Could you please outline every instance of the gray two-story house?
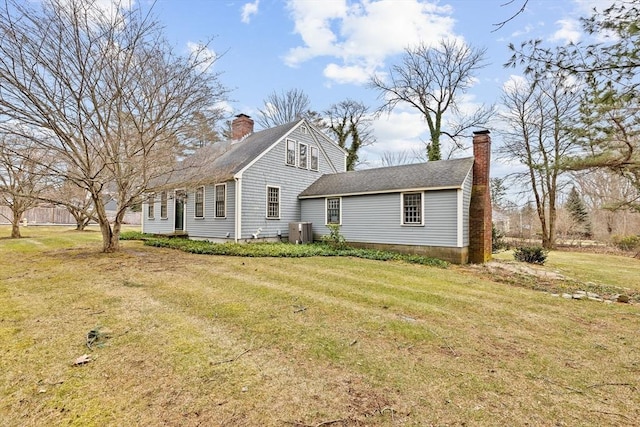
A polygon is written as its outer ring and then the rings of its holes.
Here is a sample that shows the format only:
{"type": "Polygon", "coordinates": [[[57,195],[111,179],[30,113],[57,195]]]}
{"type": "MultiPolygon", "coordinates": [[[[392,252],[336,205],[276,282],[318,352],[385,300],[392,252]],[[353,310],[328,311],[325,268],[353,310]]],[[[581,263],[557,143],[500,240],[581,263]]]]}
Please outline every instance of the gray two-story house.
{"type": "Polygon", "coordinates": [[[190,158],[185,159],[167,180],[156,186],[155,191],[149,195],[143,204],[142,227],[143,232],[157,234],[185,234],[192,238],[216,241],[239,241],[259,239],[275,239],[287,237],[289,222],[300,221],[300,206],[298,195],[321,176],[345,171],[347,153],[324,134],[308,123],[305,119],[253,133],[253,119],[241,113],[232,122],[232,139],[197,150],[190,158]]]}
{"type": "Polygon", "coordinates": [[[184,161],[178,170],[151,193],[143,205],[142,232],[157,234],[187,234],[189,238],[226,241],[278,240],[288,238],[290,223],[307,223],[315,240],[327,234],[331,224],[339,225],[341,233],[351,245],[403,251],[437,257],[456,263],[483,262],[489,259],[491,251],[491,212],[488,183],[489,173],[490,139],[487,130],[474,134],[474,157],[346,172],[346,151],[304,119],[254,133],[251,117],[240,114],[232,123],[233,139],[201,149],[184,161]]]}

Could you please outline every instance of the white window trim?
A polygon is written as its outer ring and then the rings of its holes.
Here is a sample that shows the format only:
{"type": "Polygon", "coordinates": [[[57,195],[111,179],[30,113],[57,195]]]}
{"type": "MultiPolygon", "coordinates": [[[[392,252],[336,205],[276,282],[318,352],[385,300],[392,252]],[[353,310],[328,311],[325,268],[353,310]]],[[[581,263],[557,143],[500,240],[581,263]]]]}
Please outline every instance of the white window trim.
{"type": "Polygon", "coordinates": [[[160,195],[160,218],[163,220],[167,220],[168,216],[169,196],[167,191],[163,191],[160,195]],[[163,203],[162,200],[162,196],[164,193],[165,201],[165,214],[163,217],[162,212],[162,207],[163,203]]]}
{"type": "Polygon", "coordinates": [[[319,151],[318,147],[314,146],[310,146],[309,149],[309,169],[313,171],[319,171],[319,164],[320,160],[319,151]],[[312,166],[312,153],[314,149],[316,152],[316,158],[317,158],[315,170],[312,166]]]}
{"type": "Polygon", "coordinates": [[[216,184],[214,187],[214,218],[217,219],[226,219],[227,215],[227,204],[228,199],[227,194],[227,186],[226,182],[221,184],[216,184]],[[217,205],[218,199],[217,201],[218,192],[217,190],[219,186],[223,186],[224,188],[224,215],[222,216],[217,216],[217,205]]]}
{"type": "Polygon", "coordinates": [[[309,154],[309,145],[306,143],[299,142],[297,148],[297,150],[298,168],[308,170],[309,168],[309,159],[310,161],[309,154]],[[306,147],[306,153],[305,157],[306,165],[304,166],[301,165],[301,158],[302,160],[301,152],[301,148],[302,146],[306,147]]]}
{"type": "Polygon", "coordinates": [[[297,164],[297,154],[298,156],[297,149],[297,143],[295,140],[287,138],[285,141],[285,165],[295,167],[297,164]],[[288,161],[289,157],[288,155],[289,151],[289,145],[290,141],[293,145],[293,149],[294,155],[293,163],[289,163],[288,161]]]}
{"type": "Polygon", "coordinates": [[[342,225],[342,221],[343,217],[342,214],[343,206],[342,201],[342,197],[326,197],[325,200],[325,225],[333,224],[342,225]],[[338,199],[339,201],[339,222],[337,223],[329,223],[328,218],[328,203],[329,199],[338,199]]]}
{"type": "Polygon", "coordinates": [[[205,219],[206,195],[206,190],[205,186],[200,186],[195,189],[194,194],[194,219],[200,220],[205,219]],[[197,191],[202,188],[202,216],[198,216],[196,215],[197,211],[196,207],[197,205],[197,191]]]}
{"type": "Polygon", "coordinates": [[[156,212],[155,203],[156,193],[150,193],[147,199],[147,216],[146,214],[147,219],[154,220],[155,218],[155,210],[156,212]],[[153,211],[153,215],[150,215],[150,209],[151,207],[153,211]]]}
{"type": "Polygon", "coordinates": [[[267,184],[265,192],[265,218],[269,220],[280,220],[281,216],[282,192],[280,186],[268,185],[267,184]],[[278,213],[277,217],[269,217],[269,189],[271,188],[278,189],[278,213]]]}
{"type": "Polygon", "coordinates": [[[415,227],[424,226],[424,192],[420,191],[408,191],[400,193],[400,222],[402,226],[415,227]],[[420,217],[420,223],[405,223],[404,206],[404,196],[408,194],[420,194],[420,210],[421,208],[420,217]]]}

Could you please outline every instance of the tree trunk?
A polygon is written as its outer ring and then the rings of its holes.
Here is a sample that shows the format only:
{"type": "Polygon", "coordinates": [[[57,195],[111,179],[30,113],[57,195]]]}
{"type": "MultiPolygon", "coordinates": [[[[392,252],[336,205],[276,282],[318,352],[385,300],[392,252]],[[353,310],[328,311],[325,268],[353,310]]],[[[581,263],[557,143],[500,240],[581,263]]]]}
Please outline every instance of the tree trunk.
{"type": "Polygon", "coordinates": [[[13,209],[12,229],[11,234],[11,238],[20,238],[22,237],[20,231],[20,218],[22,213],[15,209],[13,209]]]}
{"type": "Polygon", "coordinates": [[[117,236],[108,220],[103,221],[100,218],[100,226],[102,234],[103,240],[103,253],[113,253],[119,251],[119,232],[117,236]]]}
{"type": "Polygon", "coordinates": [[[14,223],[16,222],[12,223],[12,227],[11,238],[20,238],[22,237],[20,231],[19,223],[14,223]]]}
{"type": "Polygon", "coordinates": [[[97,219],[101,230],[103,242],[103,253],[113,253],[119,251],[119,234],[120,226],[117,222],[117,217],[113,227],[113,229],[109,221],[104,204],[98,192],[92,192],[92,197],[96,212],[97,219]]]}

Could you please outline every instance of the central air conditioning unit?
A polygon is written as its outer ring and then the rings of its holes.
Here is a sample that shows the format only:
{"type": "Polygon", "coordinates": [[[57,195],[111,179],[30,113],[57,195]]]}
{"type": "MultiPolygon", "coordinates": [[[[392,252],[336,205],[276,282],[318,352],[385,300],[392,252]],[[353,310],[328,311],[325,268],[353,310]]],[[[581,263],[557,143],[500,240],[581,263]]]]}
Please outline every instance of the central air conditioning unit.
{"type": "Polygon", "coordinates": [[[313,241],[313,237],[312,222],[290,222],[289,225],[289,242],[297,244],[307,243],[311,243],[313,241]]]}

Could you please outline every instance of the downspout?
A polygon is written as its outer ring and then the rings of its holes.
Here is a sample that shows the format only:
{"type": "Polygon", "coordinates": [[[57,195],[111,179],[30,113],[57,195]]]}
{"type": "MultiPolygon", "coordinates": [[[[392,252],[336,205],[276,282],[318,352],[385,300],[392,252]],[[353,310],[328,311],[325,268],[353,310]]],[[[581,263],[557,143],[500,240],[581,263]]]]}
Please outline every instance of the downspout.
{"type": "Polygon", "coordinates": [[[458,188],[457,191],[457,244],[458,249],[463,247],[464,224],[463,195],[464,192],[462,188],[458,188]]]}
{"type": "Polygon", "coordinates": [[[241,222],[242,210],[242,175],[238,174],[234,176],[235,184],[235,221],[234,228],[235,226],[234,235],[234,239],[235,243],[239,243],[239,233],[241,232],[242,220],[241,222]]]}

